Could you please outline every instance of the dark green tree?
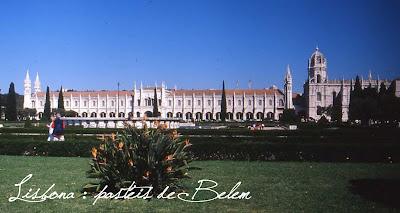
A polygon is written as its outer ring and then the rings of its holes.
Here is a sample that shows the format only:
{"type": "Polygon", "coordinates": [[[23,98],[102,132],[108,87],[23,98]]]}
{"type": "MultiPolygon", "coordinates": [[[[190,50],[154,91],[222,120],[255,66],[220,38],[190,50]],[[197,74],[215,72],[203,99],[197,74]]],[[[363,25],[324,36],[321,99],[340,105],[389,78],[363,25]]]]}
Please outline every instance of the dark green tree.
{"type": "Polygon", "coordinates": [[[1,90],[0,89],[0,120],[2,119],[3,107],[2,109],[3,105],[1,90]]]}
{"type": "Polygon", "coordinates": [[[78,113],[72,110],[68,110],[70,111],[65,111],[64,116],[67,117],[77,117],[78,113]]]}
{"type": "Polygon", "coordinates": [[[227,107],[226,94],[224,80],[223,82],[222,89],[221,106],[221,121],[224,122],[226,121],[227,109],[227,107]]]}
{"type": "Polygon", "coordinates": [[[294,109],[285,109],[284,108],[283,113],[280,119],[281,122],[290,124],[291,123],[296,123],[300,121],[300,118],[296,113],[294,109]]]}
{"type": "Polygon", "coordinates": [[[12,81],[9,88],[9,92],[7,96],[7,98],[6,115],[6,120],[12,121],[16,121],[17,119],[17,109],[16,96],[14,84],[12,81]]]}
{"type": "Polygon", "coordinates": [[[385,111],[386,105],[386,86],[383,81],[380,85],[379,90],[377,101],[377,105],[378,109],[376,113],[377,120],[383,122],[388,119],[387,118],[385,111]]]}
{"type": "Polygon", "coordinates": [[[331,113],[331,121],[334,121],[338,123],[341,123],[342,119],[342,92],[338,92],[340,93],[335,97],[333,99],[333,103],[331,113]]]}
{"type": "Polygon", "coordinates": [[[42,120],[47,121],[50,119],[51,110],[50,97],[50,91],[48,86],[47,85],[46,92],[46,96],[45,100],[44,111],[43,115],[42,120]]]}
{"type": "Polygon", "coordinates": [[[395,82],[396,81],[392,81],[389,87],[388,88],[386,94],[387,92],[387,95],[391,96],[395,96],[396,87],[395,82]]]}
{"type": "Polygon", "coordinates": [[[384,95],[385,93],[386,95],[387,88],[386,90],[386,86],[383,81],[380,85],[379,91],[379,95],[380,97],[384,95]]]}
{"type": "Polygon", "coordinates": [[[157,94],[157,90],[158,89],[154,88],[154,95],[153,110],[153,117],[157,117],[161,115],[160,114],[158,108],[158,101],[157,94]]]}
{"type": "Polygon", "coordinates": [[[364,125],[368,124],[370,120],[376,120],[377,118],[378,104],[378,98],[377,100],[378,95],[377,90],[370,85],[366,88],[363,91],[363,97],[361,103],[362,103],[361,108],[364,110],[361,110],[361,120],[364,125]]]}
{"type": "Polygon", "coordinates": [[[21,109],[17,110],[19,120],[30,120],[30,118],[36,116],[37,112],[37,110],[36,109],[24,108],[25,109],[21,109]]]}
{"type": "Polygon", "coordinates": [[[349,113],[349,118],[351,121],[360,120],[362,119],[362,114],[363,96],[363,92],[360,80],[358,75],[355,82],[354,88],[350,93],[349,113]]]}
{"type": "Polygon", "coordinates": [[[58,110],[64,110],[64,103],[63,92],[62,85],[59,92],[58,101],[58,110]]]}

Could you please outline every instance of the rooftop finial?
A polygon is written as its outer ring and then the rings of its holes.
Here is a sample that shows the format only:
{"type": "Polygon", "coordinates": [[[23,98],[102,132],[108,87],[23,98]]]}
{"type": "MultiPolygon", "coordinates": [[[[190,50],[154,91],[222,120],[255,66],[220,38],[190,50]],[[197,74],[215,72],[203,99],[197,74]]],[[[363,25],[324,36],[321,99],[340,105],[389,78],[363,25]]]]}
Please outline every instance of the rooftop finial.
{"type": "Polygon", "coordinates": [[[319,51],[319,47],[317,43],[315,50],[316,48],[316,51],[319,51]]]}

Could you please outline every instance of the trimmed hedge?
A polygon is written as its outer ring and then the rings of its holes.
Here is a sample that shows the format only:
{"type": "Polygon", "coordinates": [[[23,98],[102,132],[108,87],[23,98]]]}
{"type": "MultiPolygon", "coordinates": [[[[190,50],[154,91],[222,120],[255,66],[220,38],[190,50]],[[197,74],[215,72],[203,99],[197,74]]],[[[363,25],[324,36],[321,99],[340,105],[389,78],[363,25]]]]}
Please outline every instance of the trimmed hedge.
{"type": "MultiPolygon", "coordinates": [[[[306,136],[323,137],[331,136],[340,137],[359,137],[363,139],[367,139],[371,137],[389,137],[397,139],[400,139],[400,128],[327,128],[309,128],[290,131],[291,130],[280,130],[254,131],[243,128],[236,128],[234,129],[178,129],[178,132],[183,135],[199,135],[222,136],[251,136],[258,137],[262,136],[264,137],[287,136],[297,136],[302,137],[306,136]]],[[[79,127],[69,127],[65,129],[65,134],[77,135],[88,134],[110,134],[114,132],[122,131],[122,129],[86,129],[79,127]]],[[[44,128],[31,127],[33,128],[0,128],[0,133],[36,133],[47,134],[48,130],[44,128]]]]}
{"type": "MultiPolygon", "coordinates": [[[[190,140],[193,145],[190,150],[198,160],[252,160],[301,161],[334,162],[400,162],[400,144],[387,142],[383,143],[346,143],[346,141],[339,141],[332,143],[317,140],[318,138],[300,140],[296,137],[278,138],[274,138],[278,141],[270,140],[254,140],[254,138],[233,138],[199,137],[191,137],[190,140]]],[[[90,151],[93,146],[97,146],[100,142],[92,137],[73,137],[69,138],[64,142],[46,142],[43,136],[17,136],[17,139],[10,136],[1,135],[0,138],[0,154],[5,155],[28,155],[51,156],[77,156],[86,157],[90,156],[90,151]]]]}

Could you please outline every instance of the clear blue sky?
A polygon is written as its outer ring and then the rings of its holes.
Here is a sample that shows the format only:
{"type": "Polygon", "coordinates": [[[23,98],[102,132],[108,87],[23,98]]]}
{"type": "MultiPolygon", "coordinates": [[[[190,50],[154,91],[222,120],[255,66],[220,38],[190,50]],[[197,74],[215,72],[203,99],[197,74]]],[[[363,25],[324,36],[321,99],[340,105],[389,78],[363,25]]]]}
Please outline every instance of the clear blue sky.
{"type": "Polygon", "coordinates": [[[4,93],[10,82],[14,81],[18,92],[23,92],[23,81],[26,69],[30,68],[32,80],[39,71],[43,88],[47,85],[56,90],[62,85],[66,88],[81,89],[114,89],[119,80],[122,88],[128,89],[132,87],[134,81],[143,81],[144,85],[154,85],[155,81],[165,81],[170,88],[176,85],[180,88],[219,88],[223,79],[227,81],[227,88],[233,88],[238,79],[241,87],[246,87],[249,80],[253,80],[253,87],[268,87],[274,84],[281,89],[286,65],[290,64],[293,70],[294,89],[301,92],[303,83],[307,75],[307,60],[317,44],[328,59],[328,74],[330,79],[351,78],[358,74],[367,76],[369,68],[382,78],[394,78],[400,76],[400,1],[380,0],[368,1],[292,0],[274,1],[260,0],[133,0],[129,1],[91,0],[67,0],[63,1],[47,0],[33,1],[1,0],[0,8],[0,87],[4,93]]]}

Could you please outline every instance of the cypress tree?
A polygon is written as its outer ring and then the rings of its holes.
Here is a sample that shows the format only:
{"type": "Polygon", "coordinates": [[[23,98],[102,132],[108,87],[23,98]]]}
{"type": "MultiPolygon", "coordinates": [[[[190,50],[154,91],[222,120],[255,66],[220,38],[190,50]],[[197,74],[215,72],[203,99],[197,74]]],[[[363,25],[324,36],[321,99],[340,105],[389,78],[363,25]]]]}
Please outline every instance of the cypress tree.
{"type": "Polygon", "coordinates": [[[2,98],[1,89],[0,91],[0,121],[2,118],[2,109],[3,103],[2,102],[2,98]]]}
{"type": "Polygon", "coordinates": [[[59,111],[63,111],[64,109],[64,102],[62,85],[59,92],[58,101],[58,109],[59,111]]]}
{"type": "Polygon", "coordinates": [[[362,101],[363,92],[360,80],[358,75],[355,82],[354,88],[350,93],[349,113],[349,119],[354,121],[355,120],[361,120],[362,114],[361,115],[362,109],[362,101]]]}
{"type": "Polygon", "coordinates": [[[153,117],[158,117],[160,113],[159,114],[158,108],[158,104],[157,91],[155,87],[154,90],[154,96],[153,111],[153,117]]]}
{"type": "Polygon", "coordinates": [[[17,114],[16,97],[14,83],[12,82],[10,83],[9,92],[7,96],[6,116],[6,120],[12,121],[16,121],[17,119],[17,114]]]}
{"type": "Polygon", "coordinates": [[[363,91],[359,77],[358,75],[356,78],[356,79],[354,87],[354,91],[353,89],[354,93],[353,96],[358,97],[362,97],[363,93],[363,91]]]}
{"type": "Polygon", "coordinates": [[[340,93],[335,97],[334,97],[333,101],[332,110],[331,120],[336,122],[341,123],[342,119],[342,92],[338,92],[340,93]]]}
{"type": "Polygon", "coordinates": [[[227,107],[226,99],[226,95],[224,82],[223,80],[222,90],[221,107],[221,121],[224,122],[226,121],[227,107]]]}
{"type": "Polygon", "coordinates": [[[50,118],[51,111],[50,100],[50,93],[49,88],[47,85],[46,94],[45,104],[44,107],[44,111],[43,115],[42,120],[48,121],[50,118]]]}
{"type": "Polygon", "coordinates": [[[385,93],[386,95],[386,86],[383,81],[380,85],[379,92],[379,96],[382,97],[385,93]]]}
{"type": "Polygon", "coordinates": [[[388,95],[392,97],[395,97],[395,93],[396,89],[395,81],[392,81],[386,92],[387,94],[388,95]]]}

